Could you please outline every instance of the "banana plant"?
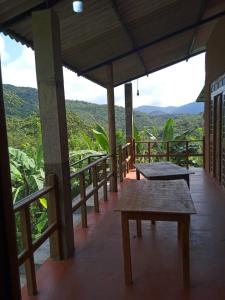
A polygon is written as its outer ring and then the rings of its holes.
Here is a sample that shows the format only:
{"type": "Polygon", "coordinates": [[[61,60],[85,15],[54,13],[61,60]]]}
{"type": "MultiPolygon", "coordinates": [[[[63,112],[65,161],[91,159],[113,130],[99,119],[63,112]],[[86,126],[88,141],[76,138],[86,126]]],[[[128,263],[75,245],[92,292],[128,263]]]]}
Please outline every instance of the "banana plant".
{"type": "MultiPolygon", "coordinates": [[[[110,152],[110,148],[109,141],[108,133],[106,131],[100,124],[96,124],[96,125],[95,129],[92,129],[92,131],[97,143],[98,143],[100,150],[105,152],[108,153],[110,152]]],[[[116,141],[117,145],[123,144],[125,140],[124,137],[124,135],[122,131],[117,129],[116,132],[116,141]]]]}
{"type": "MultiPolygon", "coordinates": [[[[9,148],[10,165],[11,173],[12,188],[13,200],[13,204],[32,193],[42,188],[44,183],[44,176],[42,156],[42,152],[39,148],[33,155],[33,158],[27,155],[24,151],[10,147],[9,148]]],[[[30,206],[31,219],[32,225],[32,235],[35,240],[44,230],[47,226],[48,221],[47,214],[47,200],[43,197],[38,200],[30,206]]],[[[21,245],[20,238],[19,230],[17,230],[17,235],[18,245],[21,245]]],[[[16,217],[17,228],[19,228],[20,219],[16,217]]]]}

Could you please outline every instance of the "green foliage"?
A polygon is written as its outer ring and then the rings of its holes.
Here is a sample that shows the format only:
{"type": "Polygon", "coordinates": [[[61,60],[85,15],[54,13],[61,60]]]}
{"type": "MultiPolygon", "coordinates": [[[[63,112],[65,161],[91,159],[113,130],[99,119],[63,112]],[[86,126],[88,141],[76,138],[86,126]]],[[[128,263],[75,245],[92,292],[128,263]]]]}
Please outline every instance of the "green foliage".
{"type": "Polygon", "coordinates": [[[101,150],[107,152],[105,153],[109,153],[109,141],[108,136],[105,130],[100,124],[96,124],[96,128],[94,129],[92,129],[92,131],[96,140],[99,145],[101,150]]]}
{"type": "Polygon", "coordinates": [[[163,128],[162,139],[163,141],[167,141],[175,139],[174,138],[174,128],[173,130],[174,120],[171,118],[169,118],[166,122],[163,128]]]}

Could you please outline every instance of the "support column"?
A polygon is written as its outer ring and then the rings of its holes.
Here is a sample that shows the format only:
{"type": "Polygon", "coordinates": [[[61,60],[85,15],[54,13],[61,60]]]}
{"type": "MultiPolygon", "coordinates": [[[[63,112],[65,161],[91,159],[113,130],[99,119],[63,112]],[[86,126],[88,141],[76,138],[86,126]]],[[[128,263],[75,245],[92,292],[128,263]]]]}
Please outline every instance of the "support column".
{"type": "Polygon", "coordinates": [[[130,167],[133,168],[134,159],[133,150],[133,102],[132,87],[132,83],[126,83],[125,86],[125,118],[126,136],[126,142],[132,143],[131,144],[131,158],[130,167]]]}
{"type": "Polygon", "coordinates": [[[56,174],[58,179],[58,183],[60,214],[62,250],[62,258],[67,258],[73,255],[74,251],[74,243],[72,209],[70,179],[69,158],[65,101],[61,55],[60,34],[59,20],[56,14],[50,9],[34,12],[32,16],[33,28],[33,37],[35,53],[37,81],[38,85],[39,105],[42,130],[42,136],[44,152],[44,161],[46,178],[50,174],[56,174]]]}
{"type": "Polygon", "coordinates": [[[125,117],[126,135],[126,141],[129,142],[133,139],[133,106],[132,87],[132,83],[126,83],[125,86],[125,117]]]}
{"type": "MultiPolygon", "coordinates": [[[[8,299],[17,300],[21,299],[20,292],[20,286],[16,242],[15,219],[13,208],[12,192],[11,185],[10,171],[8,150],[8,146],[5,114],[3,96],[3,92],[1,72],[1,67],[0,68],[0,146],[0,214],[0,299],[8,299]]],[[[0,65],[1,66],[1,60],[0,65]]]]}
{"type": "Polygon", "coordinates": [[[111,178],[110,185],[110,190],[113,192],[117,192],[117,167],[116,146],[116,137],[115,116],[114,97],[113,76],[113,65],[111,64],[107,66],[107,77],[108,81],[107,88],[107,94],[108,114],[108,120],[109,136],[110,152],[112,156],[112,158],[111,169],[113,173],[113,177],[111,178]]]}

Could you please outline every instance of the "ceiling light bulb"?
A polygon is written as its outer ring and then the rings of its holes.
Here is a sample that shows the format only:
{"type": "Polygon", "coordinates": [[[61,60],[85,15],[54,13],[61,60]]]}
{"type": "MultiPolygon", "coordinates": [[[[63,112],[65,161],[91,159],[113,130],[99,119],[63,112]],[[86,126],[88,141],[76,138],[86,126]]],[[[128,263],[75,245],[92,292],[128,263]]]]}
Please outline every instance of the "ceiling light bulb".
{"type": "Polygon", "coordinates": [[[83,5],[83,1],[81,0],[77,1],[73,1],[73,11],[77,13],[82,13],[83,11],[84,6],[83,5]]]}

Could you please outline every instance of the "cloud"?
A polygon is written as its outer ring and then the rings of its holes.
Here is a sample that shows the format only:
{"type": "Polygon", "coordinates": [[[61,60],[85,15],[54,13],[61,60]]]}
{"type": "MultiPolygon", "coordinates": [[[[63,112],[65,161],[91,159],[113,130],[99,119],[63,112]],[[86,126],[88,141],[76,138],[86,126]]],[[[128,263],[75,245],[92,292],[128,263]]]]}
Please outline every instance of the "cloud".
{"type": "Polygon", "coordinates": [[[3,64],[9,60],[10,59],[10,55],[9,54],[6,50],[5,43],[4,39],[2,35],[0,35],[0,52],[1,60],[2,64],[3,64]]]}
{"type": "Polygon", "coordinates": [[[105,89],[98,85],[82,77],[78,77],[75,73],[63,67],[64,81],[65,95],[66,99],[81,100],[82,100],[94,103],[104,104],[107,102],[107,98],[106,89],[105,89]]]}
{"type": "Polygon", "coordinates": [[[35,64],[34,55],[33,51],[29,48],[25,47],[23,47],[22,52],[20,56],[14,60],[4,65],[3,66],[2,71],[3,83],[9,83],[18,86],[34,87],[36,88],[37,86],[36,79],[35,64]]]}
{"type": "Polygon", "coordinates": [[[177,106],[195,101],[201,90],[204,84],[205,76],[205,55],[203,54],[190,59],[188,62],[182,62],[160,71],[154,73],[146,77],[139,79],[139,89],[140,95],[138,98],[135,93],[136,91],[136,81],[133,85],[134,93],[133,91],[134,103],[134,107],[142,105],[158,105],[165,106],[172,105],[177,106]]]}

